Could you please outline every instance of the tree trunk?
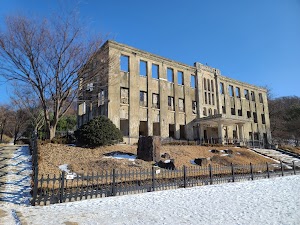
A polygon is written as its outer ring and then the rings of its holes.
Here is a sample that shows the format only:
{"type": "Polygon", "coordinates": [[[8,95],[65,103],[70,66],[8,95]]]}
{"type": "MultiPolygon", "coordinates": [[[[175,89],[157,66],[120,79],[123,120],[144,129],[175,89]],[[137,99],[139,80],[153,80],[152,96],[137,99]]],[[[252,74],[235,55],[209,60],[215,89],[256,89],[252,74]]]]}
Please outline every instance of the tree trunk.
{"type": "Polygon", "coordinates": [[[13,140],[14,144],[15,146],[17,141],[18,137],[17,139],[18,133],[16,131],[14,134],[14,142],[13,140]]]}
{"type": "Polygon", "coordinates": [[[5,118],[3,122],[2,120],[2,125],[1,134],[0,141],[3,142],[3,136],[6,123],[6,119],[5,118]]]}
{"type": "Polygon", "coordinates": [[[56,125],[54,126],[50,126],[49,131],[49,137],[50,141],[55,137],[56,129],[56,125]]]}
{"type": "Polygon", "coordinates": [[[3,142],[3,137],[4,129],[2,129],[1,132],[0,138],[0,142],[3,142]]]}

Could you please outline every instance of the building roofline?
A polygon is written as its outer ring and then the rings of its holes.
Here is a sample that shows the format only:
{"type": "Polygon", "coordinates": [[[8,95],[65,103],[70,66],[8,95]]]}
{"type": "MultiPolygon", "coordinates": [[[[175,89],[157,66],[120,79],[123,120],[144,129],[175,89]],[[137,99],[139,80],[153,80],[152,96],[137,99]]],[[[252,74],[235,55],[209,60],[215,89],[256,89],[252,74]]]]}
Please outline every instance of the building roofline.
{"type": "Polygon", "coordinates": [[[111,40],[107,40],[105,44],[104,45],[108,44],[110,46],[116,47],[118,48],[126,51],[128,49],[130,53],[139,53],[143,55],[147,55],[148,57],[153,58],[160,60],[163,62],[167,62],[171,64],[176,64],[187,69],[195,71],[196,69],[196,67],[173,60],[170,59],[165,57],[160,56],[156,54],[151,53],[143,50],[138,49],[134,47],[124,44],[111,40]]]}
{"type": "Polygon", "coordinates": [[[197,63],[201,64],[205,71],[212,72],[217,71],[217,73],[220,78],[225,80],[231,82],[254,89],[261,91],[267,92],[267,89],[262,87],[244,82],[222,75],[219,69],[202,64],[199,62],[195,62],[193,66],[186,64],[164,57],[142,50],[139,49],[128,45],[117,42],[113,40],[107,40],[103,45],[101,48],[105,48],[106,46],[110,46],[126,51],[130,53],[139,53],[143,55],[147,55],[147,57],[160,60],[163,62],[167,62],[171,64],[175,64],[186,69],[190,70],[194,72],[198,69],[196,65],[197,63]]]}

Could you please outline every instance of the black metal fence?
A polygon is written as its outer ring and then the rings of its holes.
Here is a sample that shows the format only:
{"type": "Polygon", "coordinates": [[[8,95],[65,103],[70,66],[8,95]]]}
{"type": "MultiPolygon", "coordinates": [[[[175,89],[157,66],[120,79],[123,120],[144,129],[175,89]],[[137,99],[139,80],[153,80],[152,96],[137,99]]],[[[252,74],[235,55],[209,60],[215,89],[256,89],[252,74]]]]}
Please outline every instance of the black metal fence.
{"type": "Polygon", "coordinates": [[[253,180],[274,177],[299,174],[300,169],[293,164],[293,166],[286,166],[281,163],[278,165],[274,164],[248,165],[213,166],[198,166],[184,167],[174,170],[168,170],[157,167],[153,167],[150,169],[140,169],[120,170],[114,169],[110,171],[105,171],[87,174],[77,174],[76,178],[73,175],[63,172],[58,176],[52,175],[42,176],[37,179],[37,175],[34,183],[32,205],[44,205],[88,199],[122,195],[148,192],[171,189],[199,186],[249,180],[253,180]]]}

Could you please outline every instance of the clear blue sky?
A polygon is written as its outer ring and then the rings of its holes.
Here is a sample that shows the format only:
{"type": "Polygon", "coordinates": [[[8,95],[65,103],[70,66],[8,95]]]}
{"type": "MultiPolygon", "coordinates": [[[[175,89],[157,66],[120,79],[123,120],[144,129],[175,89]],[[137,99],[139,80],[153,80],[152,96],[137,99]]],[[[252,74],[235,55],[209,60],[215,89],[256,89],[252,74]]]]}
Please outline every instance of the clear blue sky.
{"type": "MultiPolygon", "coordinates": [[[[118,1],[80,0],[78,4],[79,11],[83,19],[89,21],[91,29],[104,34],[109,34],[110,39],[190,65],[197,61],[220,69],[222,74],[231,78],[246,82],[251,84],[270,87],[275,97],[296,95],[300,96],[300,0],[209,0],[204,1],[200,0],[181,1],[177,0],[162,1],[156,0],[148,1],[122,0],[118,1]]],[[[73,5],[75,1],[35,0],[1,0],[0,16],[2,25],[4,16],[13,13],[19,13],[44,16],[57,8],[59,4],[73,5]]],[[[7,102],[7,85],[0,83],[0,103],[7,102]]]]}

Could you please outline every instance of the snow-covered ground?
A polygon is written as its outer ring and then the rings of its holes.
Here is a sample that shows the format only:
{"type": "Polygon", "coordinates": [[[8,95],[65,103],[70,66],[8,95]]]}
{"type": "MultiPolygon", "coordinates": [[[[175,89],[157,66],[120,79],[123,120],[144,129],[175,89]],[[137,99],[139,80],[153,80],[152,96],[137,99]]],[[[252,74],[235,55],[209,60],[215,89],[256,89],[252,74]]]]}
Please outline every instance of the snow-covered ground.
{"type": "Polygon", "coordinates": [[[31,187],[31,180],[32,168],[30,151],[28,146],[20,146],[8,145],[0,148],[0,201],[5,201],[20,204],[30,204],[31,194],[30,195],[31,187]]]}
{"type": "Polygon", "coordinates": [[[104,156],[103,158],[107,158],[120,159],[128,159],[130,161],[134,161],[137,157],[137,156],[133,154],[119,153],[113,153],[113,154],[108,156],[104,156]]]}
{"type": "Polygon", "coordinates": [[[254,151],[260,154],[262,154],[278,161],[281,161],[286,164],[291,165],[293,164],[293,160],[295,164],[295,165],[300,167],[300,159],[294,157],[286,154],[284,154],[278,151],[271,149],[251,149],[254,151]]]}
{"type": "Polygon", "coordinates": [[[8,215],[0,219],[4,224],[13,224],[17,221],[12,216],[11,210],[15,209],[21,221],[28,224],[137,224],[220,224],[224,225],[229,224],[270,224],[274,225],[279,224],[300,224],[300,175],[292,176],[253,181],[199,187],[164,191],[99,199],[86,200],[78,202],[58,204],[43,207],[39,206],[35,207],[16,206],[9,203],[0,204],[0,208],[8,215]]]}

